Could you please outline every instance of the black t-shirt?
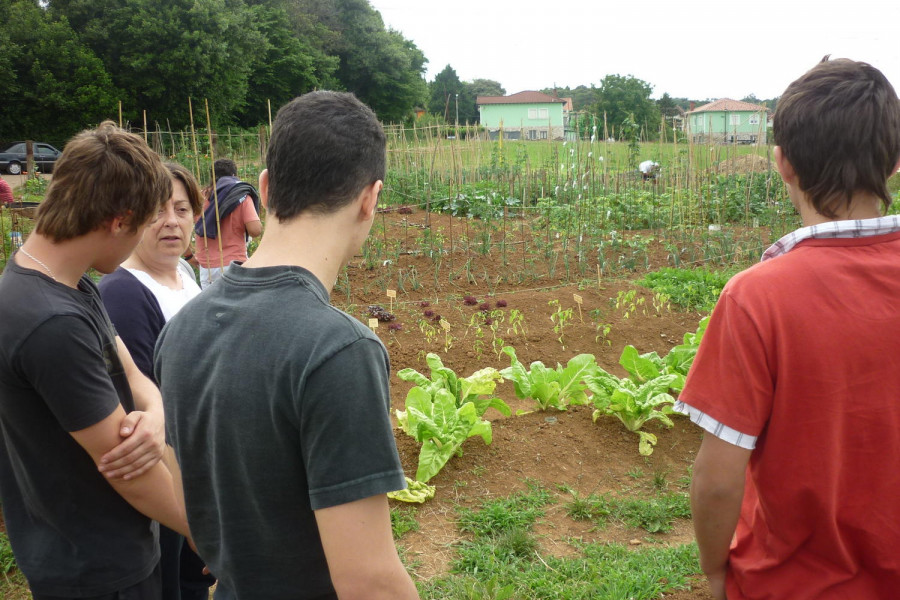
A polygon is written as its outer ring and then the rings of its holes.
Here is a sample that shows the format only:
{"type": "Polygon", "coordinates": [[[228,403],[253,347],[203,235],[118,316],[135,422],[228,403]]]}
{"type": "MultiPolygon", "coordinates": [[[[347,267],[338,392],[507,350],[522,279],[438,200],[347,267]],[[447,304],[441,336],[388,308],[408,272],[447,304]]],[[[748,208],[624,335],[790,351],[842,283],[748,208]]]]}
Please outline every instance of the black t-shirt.
{"type": "Polygon", "coordinates": [[[81,278],[78,291],[56,282],[37,271],[20,267],[10,259],[0,280],[0,479],[0,495],[7,529],[16,559],[34,593],[71,597],[109,593],[147,578],[158,560],[155,525],[121,498],[98,471],[90,455],[69,435],[106,419],[120,403],[128,413],[134,408],[130,389],[116,347],[115,332],[101,304],[97,288],[88,277],[81,278]]]}
{"type": "Polygon", "coordinates": [[[406,487],[389,417],[389,360],[382,342],[361,322],[329,305],[326,290],[310,272],[298,267],[244,268],[234,262],[219,281],[183,308],[164,328],[156,349],[155,370],[164,398],[167,429],[182,468],[189,522],[197,547],[221,585],[242,598],[260,597],[260,589],[267,600],[291,600],[335,597],[314,514],[315,510],[347,503],[406,487]]]}

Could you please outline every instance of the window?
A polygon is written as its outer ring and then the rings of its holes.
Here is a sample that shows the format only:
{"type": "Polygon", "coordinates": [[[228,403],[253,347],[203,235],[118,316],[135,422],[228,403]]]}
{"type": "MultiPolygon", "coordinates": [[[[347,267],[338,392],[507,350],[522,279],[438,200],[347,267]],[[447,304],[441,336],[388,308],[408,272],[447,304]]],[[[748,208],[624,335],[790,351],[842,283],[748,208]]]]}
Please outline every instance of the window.
{"type": "Polygon", "coordinates": [[[540,108],[539,111],[539,118],[542,119],[548,119],[549,117],[549,110],[546,108],[540,108]]]}
{"type": "Polygon", "coordinates": [[[547,139],[548,137],[548,132],[545,130],[541,130],[540,133],[540,139],[547,139]]]}
{"type": "Polygon", "coordinates": [[[529,108],[528,111],[528,118],[531,119],[537,119],[538,117],[538,109],[534,108],[529,108]]]}
{"type": "Polygon", "coordinates": [[[754,113],[750,115],[749,114],[749,118],[748,123],[751,125],[759,125],[760,120],[760,116],[759,113],[754,113]]]}
{"type": "Polygon", "coordinates": [[[740,125],[740,114],[731,114],[730,117],[730,123],[733,127],[734,126],[740,125]]]}
{"type": "Polygon", "coordinates": [[[533,129],[529,130],[528,131],[528,139],[532,140],[536,140],[537,138],[537,131],[533,129]]]}

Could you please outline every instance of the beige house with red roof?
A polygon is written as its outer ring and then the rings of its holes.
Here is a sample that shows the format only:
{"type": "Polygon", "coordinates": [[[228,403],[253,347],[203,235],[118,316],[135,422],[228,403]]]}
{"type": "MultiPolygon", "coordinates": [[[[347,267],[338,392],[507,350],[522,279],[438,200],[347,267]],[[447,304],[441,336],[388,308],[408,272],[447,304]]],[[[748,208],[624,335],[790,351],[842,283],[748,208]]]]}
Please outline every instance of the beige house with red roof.
{"type": "Polygon", "coordinates": [[[496,139],[502,127],[504,139],[544,140],[549,139],[560,140],[564,139],[572,104],[571,99],[552,96],[536,91],[525,91],[506,96],[478,96],[476,102],[480,116],[480,124],[489,132],[492,139],[496,139]]]}
{"type": "Polygon", "coordinates": [[[767,107],[725,98],[701,106],[686,113],[686,119],[688,134],[694,143],[743,143],[747,144],[758,143],[763,144],[767,143],[767,107]]]}

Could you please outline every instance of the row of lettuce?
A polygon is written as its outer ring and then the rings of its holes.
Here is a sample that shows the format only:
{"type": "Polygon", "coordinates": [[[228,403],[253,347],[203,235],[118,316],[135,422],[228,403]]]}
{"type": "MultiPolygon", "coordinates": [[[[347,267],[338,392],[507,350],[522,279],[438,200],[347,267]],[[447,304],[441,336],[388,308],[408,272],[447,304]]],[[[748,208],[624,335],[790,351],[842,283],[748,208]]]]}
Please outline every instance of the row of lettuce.
{"type": "Polygon", "coordinates": [[[704,317],[695,332],[685,333],[682,344],[673,347],[664,358],[655,352],[641,354],[634,346],[626,345],[618,361],[629,374],[626,378],[618,377],[601,368],[592,354],[581,354],[554,368],[535,360],[528,368],[519,361],[513,346],[505,346],[502,351],[512,360],[510,366],[501,370],[490,367],[479,370],[467,377],[460,377],[443,363],[437,354],[429,353],[425,359],[431,373],[429,378],[410,367],[397,373],[402,380],[415,383],[406,398],[404,411],[395,411],[400,428],[421,444],[415,479],[408,479],[408,489],[390,494],[392,498],[408,502],[423,502],[434,496],[435,488],[428,483],[454,455],[460,455],[463,443],[471,437],[481,437],[486,444],[492,444],[492,424],[482,416],[491,407],[508,417],[512,414],[509,406],[494,394],[497,385],[505,380],[513,382],[517,398],[534,400],[536,410],[566,410],[569,406],[593,405],[593,422],[601,418],[617,417],[627,430],[638,435],[638,451],[645,456],[652,454],[658,437],[642,429],[647,422],[656,420],[671,428],[674,399],[673,393],[681,392],[710,317],[704,317]]]}

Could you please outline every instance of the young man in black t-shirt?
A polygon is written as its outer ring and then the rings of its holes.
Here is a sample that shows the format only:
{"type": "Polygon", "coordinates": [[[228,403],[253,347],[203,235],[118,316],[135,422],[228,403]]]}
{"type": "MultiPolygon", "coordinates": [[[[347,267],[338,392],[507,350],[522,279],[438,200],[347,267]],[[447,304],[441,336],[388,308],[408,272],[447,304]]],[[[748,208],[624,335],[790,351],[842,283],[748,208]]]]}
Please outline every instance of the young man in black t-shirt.
{"type": "Polygon", "coordinates": [[[171,178],[159,159],[139,137],[125,132],[109,121],[72,139],[56,165],[53,180],[37,215],[35,230],[7,265],[0,280],[0,447],[0,498],[13,551],[36,600],[67,598],[109,598],[122,593],[139,600],[159,600],[157,532],[151,518],[189,536],[186,519],[171,473],[161,461],[165,446],[161,399],[157,388],[138,369],[115,333],[87,271],[112,272],[132,251],[150,220],[171,195],[171,178]]]}
{"type": "Polygon", "coordinates": [[[188,512],[201,554],[219,580],[216,598],[283,600],[355,598],[370,600],[410,600],[419,596],[400,560],[392,539],[387,492],[406,487],[389,416],[388,355],[382,343],[364,324],[330,305],[328,296],[341,269],[359,250],[372,225],[385,173],[385,135],[373,112],[350,94],[314,91],[282,107],[275,121],[259,190],[270,217],[258,249],[244,265],[233,264],[220,280],[175,314],[161,334],[155,355],[155,373],[165,396],[167,428],[184,475],[188,512]]]}

